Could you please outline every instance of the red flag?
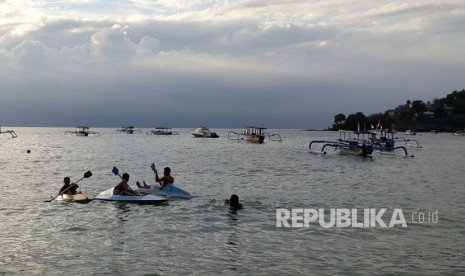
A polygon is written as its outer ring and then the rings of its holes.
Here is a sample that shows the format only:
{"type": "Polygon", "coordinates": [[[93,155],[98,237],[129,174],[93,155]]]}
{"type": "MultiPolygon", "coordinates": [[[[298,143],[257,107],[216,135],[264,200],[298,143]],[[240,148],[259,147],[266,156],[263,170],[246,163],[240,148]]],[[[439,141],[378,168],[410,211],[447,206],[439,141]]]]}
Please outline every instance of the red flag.
{"type": "Polygon", "coordinates": [[[361,122],[357,121],[357,131],[360,131],[360,123],[361,122]]]}
{"type": "Polygon", "coordinates": [[[372,122],[371,125],[371,129],[374,129],[374,126],[372,122]]]}
{"type": "Polygon", "coordinates": [[[377,127],[380,129],[382,128],[381,122],[379,118],[377,127]]]}

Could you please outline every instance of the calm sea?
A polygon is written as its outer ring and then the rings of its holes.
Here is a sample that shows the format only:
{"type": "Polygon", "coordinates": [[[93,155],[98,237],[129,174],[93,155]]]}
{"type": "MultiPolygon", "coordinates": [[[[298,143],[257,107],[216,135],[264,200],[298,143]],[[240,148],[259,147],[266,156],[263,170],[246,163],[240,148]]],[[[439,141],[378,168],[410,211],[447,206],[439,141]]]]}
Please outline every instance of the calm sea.
{"type": "Polygon", "coordinates": [[[371,159],[334,155],[319,156],[308,153],[308,143],[314,139],[337,139],[337,132],[309,132],[297,130],[270,130],[280,134],[284,141],[257,145],[225,139],[229,130],[214,129],[221,137],[217,139],[193,139],[189,129],[179,129],[180,135],[164,137],[141,134],[118,134],[115,129],[93,129],[102,133],[100,137],[76,137],[63,134],[69,128],[8,128],[15,130],[19,137],[13,140],[6,134],[0,135],[0,242],[0,275],[180,275],[185,274],[206,275],[465,275],[465,187],[464,182],[465,138],[446,134],[421,134],[414,137],[424,146],[421,150],[408,149],[416,158],[404,158],[376,155],[371,159]],[[177,185],[195,195],[191,200],[174,200],[165,205],[153,206],[94,201],[87,204],[43,202],[58,192],[66,175],[76,181],[89,169],[94,176],[79,183],[82,191],[92,196],[117,184],[119,179],[110,172],[113,166],[131,175],[131,184],[138,180],[153,182],[152,161],[160,168],[170,166],[177,185]],[[409,227],[338,227],[324,228],[316,221],[303,228],[276,228],[276,212],[278,208],[325,209],[329,213],[329,209],[387,209],[386,214],[401,208],[409,227]],[[238,194],[245,208],[236,212],[228,209],[223,200],[234,193],[238,194]],[[421,213],[426,216],[437,211],[437,222],[411,223],[412,217],[421,213]]]}

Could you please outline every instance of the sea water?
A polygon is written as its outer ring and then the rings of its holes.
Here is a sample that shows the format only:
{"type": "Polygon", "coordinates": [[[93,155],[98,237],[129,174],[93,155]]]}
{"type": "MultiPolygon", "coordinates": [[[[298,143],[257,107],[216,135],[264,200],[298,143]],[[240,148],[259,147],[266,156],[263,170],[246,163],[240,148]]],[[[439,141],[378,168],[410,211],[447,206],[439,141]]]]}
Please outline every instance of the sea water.
{"type": "Polygon", "coordinates": [[[463,275],[465,271],[465,231],[464,168],[465,138],[446,134],[420,134],[414,137],[424,146],[421,150],[407,149],[415,158],[402,158],[375,154],[372,158],[341,156],[330,150],[326,156],[310,154],[307,147],[312,139],[336,140],[337,132],[310,132],[298,130],[270,130],[281,135],[283,142],[266,142],[260,145],[226,139],[229,129],[211,129],[221,136],[217,139],[191,138],[190,129],[178,129],[179,135],[157,136],[142,134],[120,134],[114,129],[95,129],[101,136],[78,137],[63,134],[71,128],[8,128],[15,130],[19,137],[12,140],[7,133],[0,135],[0,239],[2,248],[0,252],[0,274],[11,275],[158,275],[207,274],[252,275],[463,275]],[[168,165],[177,185],[195,196],[189,200],[172,200],[167,204],[155,206],[98,201],[82,204],[44,201],[57,193],[66,175],[76,182],[89,169],[94,175],[79,182],[80,190],[92,196],[116,185],[120,179],[111,172],[113,165],[130,174],[130,184],[144,180],[149,184],[155,183],[150,166],[153,161],[160,171],[168,165]],[[277,209],[312,209],[329,211],[342,208],[352,210],[379,209],[401,209],[408,226],[380,227],[323,227],[317,222],[311,222],[305,227],[277,227],[277,209]],[[233,193],[237,194],[244,206],[243,210],[231,211],[223,201],[233,193]],[[412,214],[423,213],[425,217],[436,211],[438,216],[435,222],[412,223],[412,214]]]}

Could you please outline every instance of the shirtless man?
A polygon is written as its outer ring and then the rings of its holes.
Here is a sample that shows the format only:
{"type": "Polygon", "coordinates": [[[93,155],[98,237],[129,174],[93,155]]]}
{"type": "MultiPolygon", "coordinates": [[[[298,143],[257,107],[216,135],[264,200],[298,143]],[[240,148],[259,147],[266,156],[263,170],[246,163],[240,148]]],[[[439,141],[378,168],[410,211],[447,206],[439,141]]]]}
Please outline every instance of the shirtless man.
{"type": "Polygon", "coordinates": [[[136,195],[136,196],[140,195],[139,193],[132,190],[128,184],[129,178],[129,174],[125,173],[122,176],[122,181],[114,188],[113,193],[115,195],[128,195],[132,196],[136,195]]]}
{"type": "Polygon", "coordinates": [[[170,175],[171,171],[169,167],[165,167],[164,170],[164,176],[161,178],[159,178],[157,171],[158,170],[154,170],[155,176],[155,181],[160,183],[160,189],[163,189],[166,185],[174,183],[174,178],[170,175]]]}
{"type": "Polygon", "coordinates": [[[59,194],[61,194],[65,193],[69,195],[74,195],[78,193],[77,191],[78,185],[74,183],[69,183],[71,182],[69,177],[65,177],[63,182],[64,184],[61,189],[60,188],[59,194]]]}

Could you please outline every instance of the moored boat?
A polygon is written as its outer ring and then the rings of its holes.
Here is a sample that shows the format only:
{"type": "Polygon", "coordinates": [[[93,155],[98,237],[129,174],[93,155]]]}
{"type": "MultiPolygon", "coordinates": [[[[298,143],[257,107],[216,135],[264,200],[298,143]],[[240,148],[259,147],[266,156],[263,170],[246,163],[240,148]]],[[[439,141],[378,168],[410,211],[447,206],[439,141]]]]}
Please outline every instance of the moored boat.
{"type": "Polygon", "coordinates": [[[168,127],[158,127],[154,130],[149,131],[145,134],[152,135],[175,135],[179,134],[178,132],[170,130],[172,129],[168,127]]]}
{"type": "Polygon", "coordinates": [[[203,127],[198,128],[191,132],[192,135],[196,138],[216,138],[220,137],[215,132],[211,132],[208,127],[203,126],[203,127]]]}
{"type": "Polygon", "coordinates": [[[405,133],[405,135],[416,135],[416,132],[411,130],[407,130],[405,133]]]}
{"type": "Polygon", "coordinates": [[[123,126],[121,129],[117,130],[117,132],[129,134],[140,133],[141,133],[143,132],[139,129],[134,129],[134,126],[123,126]]]}
{"type": "Polygon", "coordinates": [[[315,140],[310,142],[309,147],[309,152],[316,154],[324,154],[328,153],[325,150],[327,147],[334,148],[335,152],[337,149],[341,155],[353,155],[367,157],[365,156],[370,156],[373,152],[373,143],[372,138],[375,134],[371,132],[365,131],[359,131],[339,130],[339,137],[337,141],[315,140]],[[318,144],[323,144],[320,150],[318,150],[311,146],[318,144]]]}
{"type": "Polygon", "coordinates": [[[82,136],[86,137],[90,135],[93,135],[100,136],[100,134],[99,132],[91,131],[90,130],[88,126],[77,126],[75,131],[66,131],[65,134],[69,134],[77,136],[82,136]]]}
{"type": "Polygon", "coordinates": [[[138,196],[120,195],[114,195],[113,192],[114,188],[110,188],[110,189],[104,191],[98,194],[94,199],[106,201],[114,201],[130,203],[143,204],[154,204],[166,202],[168,200],[167,197],[160,196],[150,195],[147,194],[138,196]]]}
{"type": "Polygon", "coordinates": [[[282,140],[279,134],[270,134],[266,132],[267,128],[263,127],[247,126],[249,127],[246,127],[243,133],[239,133],[232,131],[231,130],[228,134],[228,139],[237,140],[243,140],[252,143],[260,144],[264,143],[265,139],[266,138],[267,138],[272,141],[277,141],[281,142],[282,140]]]}
{"type": "Polygon", "coordinates": [[[402,146],[394,146],[394,133],[390,131],[380,130],[377,137],[377,132],[367,131],[359,131],[339,130],[339,137],[337,141],[315,140],[310,142],[309,147],[309,151],[314,154],[326,154],[325,148],[334,148],[334,151],[338,150],[341,155],[355,155],[364,157],[371,156],[375,148],[378,153],[406,157],[414,157],[408,155],[406,148],[402,146]],[[320,145],[322,144],[321,149],[318,150],[314,145],[320,145]],[[402,152],[402,154],[395,153],[397,150],[402,152]]]}

